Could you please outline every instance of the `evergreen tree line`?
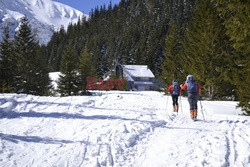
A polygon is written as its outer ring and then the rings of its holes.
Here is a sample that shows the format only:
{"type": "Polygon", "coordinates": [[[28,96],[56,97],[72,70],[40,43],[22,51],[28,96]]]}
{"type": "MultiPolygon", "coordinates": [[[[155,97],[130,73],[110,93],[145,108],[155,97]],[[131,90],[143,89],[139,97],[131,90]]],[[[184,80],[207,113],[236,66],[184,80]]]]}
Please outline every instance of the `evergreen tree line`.
{"type": "Polygon", "coordinates": [[[0,92],[5,93],[15,92],[16,93],[24,93],[38,95],[49,95],[50,83],[48,73],[45,60],[41,54],[41,49],[34,33],[33,33],[28,21],[27,17],[21,18],[21,23],[18,31],[17,31],[13,40],[10,39],[9,32],[9,28],[5,27],[3,36],[4,40],[0,44],[0,92]]]}
{"type": "MultiPolygon", "coordinates": [[[[21,93],[37,95],[53,95],[51,81],[49,78],[49,69],[47,64],[46,51],[45,46],[40,46],[38,42],[35,34],[29,24],[27,17],[21,18],[21,23],[18,31],[17,31],[13,40],[10,39],[9,35],[9,31],[8,27],[5,27],[4,36],[4,40],[0,44],[0,92],[5,93],[21,93]]],[[[87,49],[84,49],[78,62],[75,55],[76,55],[75,51],[72,46],[67,45],[65,49],[62,54],[62,60],[60,65],[60,69],[61,73],[58,84],[58,92],[63,96],[73,95],[77,95],[80,93],[86,93],[85,87],[87,83],[86,78],[95,74],[94,70],[92,67],[90,57],[88,53],[87,49]]]]}
{"type": "Polygon", "coordinates": [[[62,53],[66,46],[68,45],[72,46],[76,54],[78,61],[83,48],[87,48],[91,57],[91,60],[96,71],[96,76],[101,77],[114,68],[114,60],[116,60],[122,64],[147,64],[157,77],[161,77],[162,68],[161,66],[164,59],[163,51],[164,53],[165,36],[168,31],[171,18],[182,24],[186,23],[190,17],[192,12],[192,7],[194,4],[194,0],[185,1],[181,0],[169,0],[165,1],[157,0],[139,0],[135,1],[131,0],[121,0],[120,4],[114,6],[110,3],[107,8],[106,5],[93,9],[88,20],[84,18],[79,20],[77,24],[69,25],[67,29],[67,32],[62,29],[54,34],[51,40],[47,46],[47,51],[48,63],[51,71],[60,71],[60,63],[62,60],[62,53]]]}
{"type": "Polygon", "coordinates": [[[166,37],[165,50],[164,54],[165,58],[162,75],[165,83],[171,83],[171,80],[174,78],[182,82],[188,74],[193,74],[198,82],[201,84],[203,89],[202,96],[211,100],[218,99],[226,100],[231,99],[240,101],[239,105],[249,114],[250,112],[250,106],[249,102],[250,96],[248,89],[250,83],[249,42],[250,2],[239,0],[232,0],[228,1],[220,0],[206,0],[202,1],[196,1],[195,7],[193,9],[193,15],[188,24],[183,37],[183,26],[177,22],[173,21],[168,32],[166,37]]]}

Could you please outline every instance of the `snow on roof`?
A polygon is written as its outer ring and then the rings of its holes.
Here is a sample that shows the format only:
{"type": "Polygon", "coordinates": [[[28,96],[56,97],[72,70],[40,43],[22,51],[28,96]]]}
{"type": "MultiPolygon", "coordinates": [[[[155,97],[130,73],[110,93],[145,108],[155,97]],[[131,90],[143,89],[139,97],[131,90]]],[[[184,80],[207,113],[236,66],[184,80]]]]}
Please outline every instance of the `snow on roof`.
{"type": "Polygon", "coordinates": [[[154,75],[148,67],[147,65],[122,65],[123,68],[125,72],[134,77],[150,78],[154,78],[155,77],[154,75]]]}
{"type": "Polygon", "coordinates": [[[134,84],[141,85],[154,85],[154,83],[150,81],[135,81],[134,84]]]}
{"type": "Polygon", "coordinates": [[[130,74],[129,75],[127,71],[123,71],[125,72],[123,73],[124,79],[125,77],[127,81],[134,81],[130,74]]]}

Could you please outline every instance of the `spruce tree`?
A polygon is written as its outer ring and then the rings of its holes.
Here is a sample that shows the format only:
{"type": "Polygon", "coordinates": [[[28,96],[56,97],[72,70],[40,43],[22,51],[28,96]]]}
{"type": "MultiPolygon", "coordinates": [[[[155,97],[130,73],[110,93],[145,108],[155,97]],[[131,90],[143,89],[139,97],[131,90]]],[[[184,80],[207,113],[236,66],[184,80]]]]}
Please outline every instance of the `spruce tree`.
{"type": "Polygon", "coordinates": [[[49,81],[48,82],[49,79],[47,71],[44,64],[42,63],[45,61],[41,61],[39,50],[39,44],[34,33],[33,33],[28,21],[27,17],[23,17],[21,20],[21,24],[15,36],[14,42],[15,56],[17,63],[16,84],[16,91],[18,92],[31,94],[40,95],[47,94],[47,89],[49,81]],[[40,82],[42,80],[45,82],[40,82]]]}
{"type": "Polygon", "coordinates": [[[31,82],[35,83],[33,86],[32,91],[34,91],[36,95],[50,95],[50,91],[52,87],[50,78],[49,77],[49,72],[48,67],[46,61],[46,60],[43,56],[45,55],[42,55],[41,48],[39,47],[36,52],[37,52],[36,56],[34,56],[33,61],[31,68],[33,69],[34,73],[31,74],[34,75],[30,78],[32,79],[31,82]]]}
{"type": "Polygon", "coordinates": [[[197,1],[197,3],[194,11],[194,15],[187,28],[186,35],[182,50],[183,58],[184,63],[183,63],[185,72],[189,73],[194,75],[198,81],[200,81],[203,87],[203,95],[212,99],[217,98],[221,98],[221,94],[225,97],[231,96],[233,92],[234,87],[230,82],[228,77],[226,77],[229,70],[228,64],[232,61],[232,56],[233,56],[230,52],[231,48],[230,47],[228,38],[225,33],[225,29],[220,18],[218,13],[216,10],[215,5],[208,0],[204,1],[197,1]]]}
{"type": "Polygon", "coordinates": [[[85,78],[90,77],[94,77],[95,75],[95,74],[92,62],[90,56],[90,55],[87,49],[85,48],[83,51],[82,55],[81,53],[79,68],[80,81],[79,84],[79,89],[83,91],[84,94],[86,94],[87,79],[85,78]]]}
{"type": "Polygon", "coordinates": [[[234,0],[227,1],[217,0],[210,0],[216,3],[218,12],[223,19],[223,23],[226,28],[226,34],[230,37],[231,45],[235,49],[234,53],[235,55],[233,59],[233,63],[231,67],[231,74],[232,78],[231,82],[236,85],[236,89],[238,97],[240,102],[239,104],[250,116],[250,96],[249,91],[247,91],[250,84],[250,56],[249,58],[250,50],[250,30],[249,32],[250,26],[250,1],[234,0]]]}
{"type": "Polygon", "coordinates": [[[66,33],[64,29],[64,27],[61,27],[59,32],[55,32],[52,37],[50,42],[49,42],[47,46],[48,50],[48,54],[49,60],[48,64],[50,71],[59,71],[62,59],[62,54],[63,50],[65,47],[67,43],[66,38],[67,38],[66,33]]]}
{"type": "Polygon", "coordinates": [[[16,61],[14,53],[13,43],[10,39],[9,34],[9,29],[10,28],[6,27],[4,29],[4,35],[3,40],[0,44],[0,92],[7,93],[13,92],[14,90],[15,73],[16,69],[16,61]]]}
{"type": "Polygon", "coordinates": [[[77,75],[77,69],[78,71],[77,62],[77,57],[71,46],[72,45],[67,45],[63,52],[61,65],[60,68],[61,75],[60,75],[58,83],[58,92],[63,96],[77,95],[79,88],[78,90],[79,79],[77,75]]]}
{"type": "Polygon", "coordinates": [[[162,66],[163,70],[162,73],[162,77],[165,85],[166,84],[171,84],[173,80],[177,80],[177,81],[181,82],[183,78],[183,72],[182,68],[183,64],[181,62],[180,51],[182,46],[180,35],[180,26],[176,23],[172,22],[171,25],[170,29],[168,32],[166,39],[165,50],[164,54],[165,58],[164,62],[162,66]]]}

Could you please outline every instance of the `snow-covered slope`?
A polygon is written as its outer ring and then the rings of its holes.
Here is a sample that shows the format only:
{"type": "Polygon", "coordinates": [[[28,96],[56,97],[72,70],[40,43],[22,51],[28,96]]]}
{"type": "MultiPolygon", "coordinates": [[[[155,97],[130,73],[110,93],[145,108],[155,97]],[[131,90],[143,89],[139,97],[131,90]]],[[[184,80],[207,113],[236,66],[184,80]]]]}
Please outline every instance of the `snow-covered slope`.
{"type": "MultiPolygon", "coordinates": [[[[66,5],[56,2],[49,0],[0,0],[0,31],[2,35],[3,27],[8,26],[10,27],[12,36],[14,35],[14,33],[18,28],[20,22],[20,18],[26,15],[28,18],[32,27],[37,34],[39,39],[40,43],[46,44],[50,39],[54,31],[58,31],[63,25],[66,29],[70,22],[76,23],[79,17],[88,16],[81,12],[66,5]]],[[[3,38],[0,36],[0,40],[3,38]]]]}
{"type": "Polygon", "coordinates": [[[202,101],[203,110],[205,122],[200,109],[198,117],[199,121],[195,122],[191,121],[189,117],[188,104],[187,99],[182,97],[180,101],[180,111],[178,115],[172,113],[171,97],[162,94],[157,92],[139,92],[105,91],[103,92],[94,92],[95,96],[59,97],[43,97],[27,95],[7,94],[0,94],[0,166],[12,167],[35,166],[79,166],[83,167],[116,166],[129,167],[127,166],[146,167],[168,167],[181,166],[213,167],[217,166],[234,167],[250,167],[250,117],[239,116],[240,110],[235,108],[236,102],[218,102],[202,101]]]}

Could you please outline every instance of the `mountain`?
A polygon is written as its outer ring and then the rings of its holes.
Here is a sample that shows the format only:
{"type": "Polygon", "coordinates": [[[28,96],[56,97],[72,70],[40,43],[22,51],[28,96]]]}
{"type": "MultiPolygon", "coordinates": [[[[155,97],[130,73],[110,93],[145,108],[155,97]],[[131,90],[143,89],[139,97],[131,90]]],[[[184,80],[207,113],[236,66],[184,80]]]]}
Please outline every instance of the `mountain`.
{"type": "MultiPolygon", "coordinates": [[[[12,38],[14,35],[15,31],[17,31],[20,23],[21,18],[26,15],[29,20],[33,30],[36,32],[40,43],[43,44],[47,44],[53,34],[54,31],[58,31],[62,26],[67,29],[69,22],[76,23],[79,17],[88,17],[87,15],[73,8],[63,4],[49,0],[0,0],[0,32],[2,33],[5,26],[9,26],[11,33],[12,38]]],[[[3,40],[1,35],[0,39],[3,40]]]]}

